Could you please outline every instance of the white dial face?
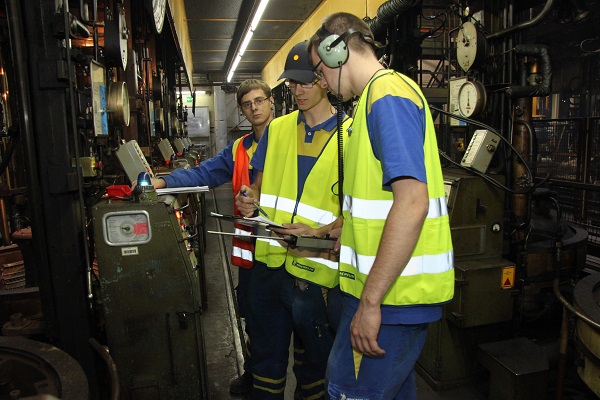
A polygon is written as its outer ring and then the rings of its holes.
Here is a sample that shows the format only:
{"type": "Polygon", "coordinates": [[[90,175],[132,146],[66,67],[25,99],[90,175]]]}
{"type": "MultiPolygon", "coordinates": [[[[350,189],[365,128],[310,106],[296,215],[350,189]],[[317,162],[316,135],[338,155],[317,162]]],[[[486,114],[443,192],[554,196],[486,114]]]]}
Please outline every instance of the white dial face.
{"type": "Polygon", "coordinates": [[[458,100],[459,110],[461,114],[466,117],[472,116],[482,100],[478,88],[471,82],[466,82],[460,87],[458,95],[458,100]]]}
{"type": "Polygon", "coordinates": [[[103,218],[104,238],[106,243],[111,246],[117,246],[148,243],[151,239],[151,232],[148,213],[145,211],[125,211],[123,212],[117,212],[107,213],[103,218]]]}
{"type": "Polygon", "coordinates": [[[157,33],[161,34],[164,23],[166,11],[167,0],[152,0],[152,9],[154,21],[155,26],[157,33]]]}

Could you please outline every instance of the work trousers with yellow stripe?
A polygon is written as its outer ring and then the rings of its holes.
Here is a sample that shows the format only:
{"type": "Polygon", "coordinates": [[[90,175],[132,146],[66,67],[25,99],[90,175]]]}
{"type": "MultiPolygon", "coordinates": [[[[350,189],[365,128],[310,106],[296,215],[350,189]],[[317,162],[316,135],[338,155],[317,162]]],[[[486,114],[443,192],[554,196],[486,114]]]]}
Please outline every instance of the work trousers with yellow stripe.
{"type": "Polygon", "coordinates": [[[291,336],[293,331],[295,344],[294,365],[293,370],[304,399],[317,400],[326,398],[324,383],[327,361],[334,339],[334,335],[327,318],[327,290],[306,281],[297,280],[282,267],[278,269],[272,269],[257,261],[253,269],[253,274],[249,289],[249,305],[252,316],[248,329],[251,339],[253,387],[252,394],[253,400],[283,400],[284,396],[291,336]]]}

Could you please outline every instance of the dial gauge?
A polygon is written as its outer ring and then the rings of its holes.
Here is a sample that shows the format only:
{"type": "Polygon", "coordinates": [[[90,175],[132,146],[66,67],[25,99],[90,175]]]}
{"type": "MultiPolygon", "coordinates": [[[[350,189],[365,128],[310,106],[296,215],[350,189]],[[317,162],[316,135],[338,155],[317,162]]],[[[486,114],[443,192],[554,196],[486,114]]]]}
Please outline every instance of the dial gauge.
{"type": "Polygon", "coordinates": [[[108,95],[108,107],[111,112],[111,117],[114,123],[125,126],[129,126],[130,118],[130,110],[129,97],[126,82],[111,82],[109,86],[108,95]]]}
{"type": "Polygon", "coordinates": [[[479,115],[484,109],[486,101],[486,94],[484,86],[479,81],[467,81],[459,88],[458,95],[458,105],[461,116],[469,117],[479,115]]]}
{"type": "Polygon", "coordinates": [[[152,15],[154,27],[157,33],[160,34],[162,31],[166,14],[167,0],[146,0],[146,3],[148,6],[152,15]]]}
{"type": "Polygon", "coordinates": [[[118,246],[148,243],[151,239],[151,231],[149,217],[147,211],[122,211],[118,212],[112,212],[108,213],[103,216],[103,222],[104,238],[106,243],[111,246],[118,246]]]}

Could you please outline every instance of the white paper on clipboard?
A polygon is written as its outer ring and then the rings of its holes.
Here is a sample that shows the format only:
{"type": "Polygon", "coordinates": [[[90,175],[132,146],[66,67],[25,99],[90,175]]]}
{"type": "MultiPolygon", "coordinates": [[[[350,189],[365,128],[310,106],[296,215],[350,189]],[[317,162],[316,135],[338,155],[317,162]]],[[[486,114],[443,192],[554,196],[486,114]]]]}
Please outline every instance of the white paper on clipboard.
{"type": "Polygon", "coordinates": [[[251,218],[239,216],[218,214],[218,213],[211,212],[210,215],[212,217],[223,219],[242,224],[249,226],[255,226],[263,228],[271,228],[288,229],[283,226],[272,221],[262,216],[253,217],[251,218]]]}

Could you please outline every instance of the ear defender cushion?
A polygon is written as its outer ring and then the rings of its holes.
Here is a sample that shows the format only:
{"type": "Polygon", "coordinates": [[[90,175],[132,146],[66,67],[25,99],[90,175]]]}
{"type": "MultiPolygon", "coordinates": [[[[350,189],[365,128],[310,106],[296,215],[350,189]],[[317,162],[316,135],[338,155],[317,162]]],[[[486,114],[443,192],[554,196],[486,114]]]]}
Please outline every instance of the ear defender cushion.
{"type": "Polygon", "coordinates": [[[347,46],[342,37],[340,41],[340,36],[335,34],[331,34],[324,38],[323,38],[317,50],[318,55],[326,66],[330,68],[337,68],[343,65],[347,60],[349,55],[347,46]]]}

